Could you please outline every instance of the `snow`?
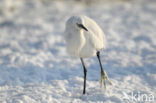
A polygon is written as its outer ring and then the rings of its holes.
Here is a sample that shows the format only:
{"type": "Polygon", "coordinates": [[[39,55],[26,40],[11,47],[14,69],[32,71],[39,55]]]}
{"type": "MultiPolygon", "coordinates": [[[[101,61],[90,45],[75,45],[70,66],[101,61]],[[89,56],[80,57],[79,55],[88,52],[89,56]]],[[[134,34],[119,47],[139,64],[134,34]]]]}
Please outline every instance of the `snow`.
{"type": "Polygon", "coordinates": [[[140,103],[150,103],[146,100],[142,101],[123,100],[123,92],[131,96],[130,93],[152,94],[155,98],[151,103],[156,103],[156,34],[155,36],[156,29],[156,2],[153,0],[124,1],[104,2],[96,3],[94,0],[93,3],[83,3],[76,1],[52,1],[44,0],[46,1],[32,0],[14,0],[13,4],[11,0],[6,1],[4,0],[0,0],[0,103],[79,103],[140,103]],[[65,43],[63,39],[63,33],[65,25],[65,21],[71,16],[76,14],[81,14],[89,16],[97,22],[106,34],[107,40],[107,49],[102,54],[102,60],[103,66],[107,72],[109,77],[113,83],[113,86],[107,85],[107,90],[100,88],[100,68],[96,57],[84,59],[88,69],[86,95],[82,95],[83,83],[83,70],[79,58],[71,58],[66,52],[65,47],[65,43]]]}

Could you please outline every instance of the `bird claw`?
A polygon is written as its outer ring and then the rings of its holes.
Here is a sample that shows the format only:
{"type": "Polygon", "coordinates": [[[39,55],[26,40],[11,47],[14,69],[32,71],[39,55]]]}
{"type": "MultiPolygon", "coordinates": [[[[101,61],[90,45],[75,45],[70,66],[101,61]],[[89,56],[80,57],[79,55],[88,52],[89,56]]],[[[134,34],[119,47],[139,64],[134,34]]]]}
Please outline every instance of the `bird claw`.
{"type": "Polygon", "coordinates": [[[106,72],[102,70],[101,73],[101,89],[103,86],[103,84],[106,90],[106,79],[111,86],[112,84],[112,82],[110,81],[106,72]]]}

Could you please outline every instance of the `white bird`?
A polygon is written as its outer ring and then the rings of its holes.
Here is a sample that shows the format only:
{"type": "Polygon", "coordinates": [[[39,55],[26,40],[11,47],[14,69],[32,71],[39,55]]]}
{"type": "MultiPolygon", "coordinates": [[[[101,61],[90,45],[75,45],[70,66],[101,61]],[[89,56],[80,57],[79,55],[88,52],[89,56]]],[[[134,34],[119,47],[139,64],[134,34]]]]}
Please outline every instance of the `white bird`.
{"type": "Polygon", "coordinates": [[[108,80],[108,82],[110,85],[112,84],[108,77],[106,72],[103,69],[100,58],[100,51],[106,48],[105,44],[106,46],[106,39],[104,34],[102,30],[97,24],[95,21],[90,18],[86,16],[73,16],[69,18],[66,23],[65,33],[64,38],[65,36],[66,46],[67,52],[71,55],[77,57],[79,57],[81,61],[84,71],[84,81],[83,90],[83,94],[85,94],[86,90],[86,80],[87,70],[84,63],[83,58],[89,58],[87,57],[97,56],[101,69],[101,88],[104,82],[104,86],[106,89],[106,85],[105,80],[108,80]]]}

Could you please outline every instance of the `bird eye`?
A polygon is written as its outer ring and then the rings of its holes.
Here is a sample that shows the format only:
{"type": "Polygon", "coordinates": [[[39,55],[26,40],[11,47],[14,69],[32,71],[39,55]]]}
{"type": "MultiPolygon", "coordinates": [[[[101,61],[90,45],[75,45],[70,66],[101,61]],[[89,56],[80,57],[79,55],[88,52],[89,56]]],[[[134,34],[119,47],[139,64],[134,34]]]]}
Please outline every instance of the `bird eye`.
{"type": "Polygon", "coordinates": [[[78,24],[77,22],[77,26],[80,28],[84,29],[84,30],[88,31],[88,29],[82,24],[78,24]]]}

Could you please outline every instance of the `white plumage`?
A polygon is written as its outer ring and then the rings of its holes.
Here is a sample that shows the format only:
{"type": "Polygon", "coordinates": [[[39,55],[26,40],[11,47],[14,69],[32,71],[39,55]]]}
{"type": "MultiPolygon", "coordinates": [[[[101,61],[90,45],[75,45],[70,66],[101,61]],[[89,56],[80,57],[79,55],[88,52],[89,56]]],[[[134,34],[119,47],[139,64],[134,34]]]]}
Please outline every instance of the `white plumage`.
{"type": "Polygon", "coordinates": [[[90,57],[97,55],[101,69],[101,88],[104,83],[105,88],[106,86],[105,80],[108,80],[109,84],[112,84],[108,77],[106,72],[103,69],[102,64],[100,58],[100,50],[105,49],[106,45],[106,39],[104,34],[100,27],[96,24],[97,23],[90,18],[85,16],[73,16],[69,18],[66,23],[65,36],[66,44],[67,48],[66,48],[68,53],[73,56],[79,57],[81,61],[84,71],[84,79],[83,94],[85,94],[86,86],[86,80],[87,70],[84,63],[83,58],[90,57]]]}
{"type": "Polygon", "coordinates": [[[85,16],[71,16],[66,23],[65,35],[65,39],[67,44],[67,51],[70,55],[78,57],[83,57],[83,58],[87,57],[91,57],[96,55],[96,52],[101,50],[105,48],[106,41],[105,36],[103,32],[99,26],[98,27],[97,23],[90,18],[85,16]],[[87,28],[88,31],[84,30],[85,29],[80,28],[75,24],[79,23],[77,24],[83,24],[83,26],[87,28]]]}

